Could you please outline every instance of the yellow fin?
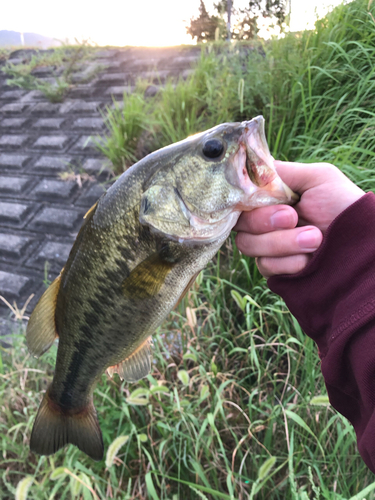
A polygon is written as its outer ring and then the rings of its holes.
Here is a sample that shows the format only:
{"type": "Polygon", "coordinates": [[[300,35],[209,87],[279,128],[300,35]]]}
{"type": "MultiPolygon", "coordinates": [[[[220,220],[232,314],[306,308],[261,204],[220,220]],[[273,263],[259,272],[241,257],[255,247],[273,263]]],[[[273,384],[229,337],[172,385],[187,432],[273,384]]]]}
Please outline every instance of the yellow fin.
{"type": "Polygon", "coordinates": [[[86,219],[91,215],[93,214],[97,207],[98,203],[98,200],[86,213],[83,218],[86,219]]]}
{"type": "Polygon", "coordinates": [[[122,282],[122,292],[127,297],[137,299],[148,299],[154,297],[160,290],[165,281],[166,277],[176,264],[163,259],[157,252],[143,261],[133,269],[129,276],[122,282]]]}
{"type": "Polygon", "coordinates": [[[39,408],[32,431],[30,441],[30,447],[31,451],[43,455],[49,455],[54,453],[64,446],[69,443],[76,445],[82,451],[95,460],[101,460],[103,456],[103,452],[104,446],[95,408],[91,399],[87,406],[78,411],[65,411],[49,398],[48,389],[39,408]]]}
{"type": "Polygon", "coordinates": [[[57,297],[60,285],[61,275],[59,275],[42,295],[32,313],[27,326],[26,337],[27,346],[31,354],[37,357],[39,357],[48,350],[58,335],[55,322],[55,312],[57,297]]]}
{"type": "Polygon", "coordinates": [[[121,379],[123,379],[129,382],[135,382],[147,376],[151,369],[152,356],[151,351],[152,340],[150,336],[127,358],[118,364],[107,368],[108,374],[112,377],[114,373],[118,373],[121,379]]]}

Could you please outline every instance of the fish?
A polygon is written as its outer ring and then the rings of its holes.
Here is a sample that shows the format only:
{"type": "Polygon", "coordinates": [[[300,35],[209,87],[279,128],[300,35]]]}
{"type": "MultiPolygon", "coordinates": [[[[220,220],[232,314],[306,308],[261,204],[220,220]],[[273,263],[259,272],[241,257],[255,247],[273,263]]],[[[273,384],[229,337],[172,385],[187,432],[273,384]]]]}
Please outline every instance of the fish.
{"type": "Polygon", "coordinates": [[[54,376],[42,399],[31,433],[30,448],[35,453],[49,456],[70,442],[94,460],[103,459],[104,446],[93,396],[95,385],[105,371],[111,376],[115,373],[128,382],[135,382],[147,376],[151,369],[152,355],[152,334],[186,293],[200,272],[215,255],[234,227],[241,212],[268,205],[281,203],[294,204],[299,198],[277,175],[265,136],[263,116],[239,123],[225,123],[149,154],[126,171],[119,178],[86,214],[65,266],[39,300],[29,319],[26,335],[27,346],[32,356],[39,357],[48,350],[58,337],[58,346],[54,376]]]}

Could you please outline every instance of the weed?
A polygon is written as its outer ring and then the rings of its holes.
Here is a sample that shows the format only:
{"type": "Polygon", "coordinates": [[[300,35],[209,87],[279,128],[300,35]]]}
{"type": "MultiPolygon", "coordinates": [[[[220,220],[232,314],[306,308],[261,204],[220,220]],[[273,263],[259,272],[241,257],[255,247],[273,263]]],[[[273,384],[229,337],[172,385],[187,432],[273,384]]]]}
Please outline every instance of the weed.
{"type": "Polygon", "coordinates": [[[138,94],[130,94],[124,93],[123,102],[120,104],[114,101],[112,107],[106,107],[105,122],[110,134],[105,141],[96,141],[96,146],[103,154],[107,156],[112,163],[116,172],[123,171],[138,159],[135,156],[138,141],[142,133],[150,123],[150,119],[148,115],[149,106],[143,96],[138,94]]]}
{"type": "Polygon", "coordinates": [[[1,64],[5,63],[8,59],[11,52],[10,49],[5,48],[1,47],[0,50],[0,64],[1,64]]]}
{"type": "Polygon", "coordinates": [[[10,310],[13,315],[15,320],[20,321],[24,320],[24,319],[28,320],[30,318],[29,317],[25,315],[26,310],[29,303],[32,299],[34,296],[34,294],[31,294],[26,301],[23,307],[20,310],[15,301],[13,302],[13,306],[2,296],[0,294],[0,299],[10,310]]]}
{"type": "Polygon", "coordinates": [[[82,184],[87,181],[93,182],[95,179],[95,177],[89,174],[82,168],[77,170],[73,167],[69,165],[68,164],[67,170],[58,174],[61,180],[68,181],[75,181],[80,189],[81,187],[82,189],[82,184]]]}
{"type": "MultiPolygon", "coordinates": [[[[72,78],[73,74],[81,64],[91,56],[93,49],[85,41],[75,46],[63,46],[60,48],[43,51],[38,51],[35,55],[32,51],[29,57],[26,56],[24,62],[20,64],[7,63],[1,70],[12,78],[7,80],[7,84],[30,90],[38,90],[44,94],[51,102],[61,102],[64,98],[68,90],[74,86],[72,78]],[[48,67],[56,75],[51,79],[45,80],[34,75],[33,72],[44,67],[48,67]]],[[[100,68],[96,67],[92,72],[86,75],[85,81],[92,78],[100,68]]]]}

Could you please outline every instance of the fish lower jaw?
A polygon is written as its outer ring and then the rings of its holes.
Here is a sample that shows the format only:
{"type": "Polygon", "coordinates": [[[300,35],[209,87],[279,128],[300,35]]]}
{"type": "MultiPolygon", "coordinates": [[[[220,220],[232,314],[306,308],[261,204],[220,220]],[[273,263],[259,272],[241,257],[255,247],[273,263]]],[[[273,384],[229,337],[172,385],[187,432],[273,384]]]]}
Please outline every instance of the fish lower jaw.
{"type": "Polygon", "coordinates": [[[221,214],[205,214],[207,218],[200,216],[194,215],[187,207],[184,211],[185,218],[185,224],[182,225],[170,220],[165,220],[165,224],[158,227],[148,221],[144,218],[140,218],[141,224],[147,225],[153,233],[161,235],[178,242],[181,244],[192,245],[203,245],[225,240],[236,223],[243,209],[232,208],[221,214]]]}
{"type": "Polygon", "coordinates": [[[212,223],[203,220],[193,215],[190,220],[190,226],[189,231],[184,234],[170,234],[162,233],[166,236],[173,240],[177,241],[181,244],[192,246],[223,242],[228,236],[235,225],[241,213],[241,210],[235,210],[219,221],[212,223]]]}
{"type": "Polygon", "coordinates": [[[244,195],[241,201],[235,208],[242,211],[250,211],[256,208],[272,205],[283,204],[292,205],[299,201],[299,196],[295,193],[277,176],[271,183],[262,188],[251,189],[244,192],[244,195]]]}
{"type": "Polygon", "coordinates": [[[183,241],[189,243],[201,243],[205,244],[220,240],[221,238],[226,239],[232,229],[235,225],[241,213],[241,210],[235,210],[221,220],[210,223],[192,215],[190,222],[191,226],[191,236],[183,241]]]}

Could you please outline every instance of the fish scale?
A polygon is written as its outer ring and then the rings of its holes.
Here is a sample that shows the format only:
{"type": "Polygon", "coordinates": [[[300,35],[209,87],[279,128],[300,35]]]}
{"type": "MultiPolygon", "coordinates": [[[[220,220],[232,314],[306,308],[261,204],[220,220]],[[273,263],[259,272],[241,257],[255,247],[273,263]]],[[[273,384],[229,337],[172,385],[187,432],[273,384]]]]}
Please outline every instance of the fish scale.
{"type": "Polygon", "coordinates": [[[93,403],[93,393],[96,382],[106,369],[110,375],[117,373],[127,381],[136,381],[146,376],[151,368],[151,335],[181,299],[198,274],[216,253],[229,234],[242,211],[276,203],[293,203],[297,198],[277,175],[264,136],[264,121],[261,116],[250,121],[221,125],[151,154],[126,171],[88,212],[62,272],[41,297],[30,318],[27,330],[27,342],[30,352],[36,356],[43,355],[58,335],[59,341],[54,377],[42,400],[31,434],[30,447],[36,453],[49,455],[70,442],[97,461],[103,457],[103,443],[97,415],[93,403]]]}

